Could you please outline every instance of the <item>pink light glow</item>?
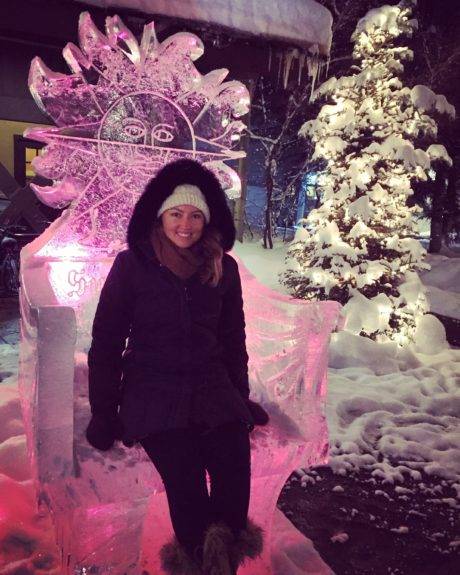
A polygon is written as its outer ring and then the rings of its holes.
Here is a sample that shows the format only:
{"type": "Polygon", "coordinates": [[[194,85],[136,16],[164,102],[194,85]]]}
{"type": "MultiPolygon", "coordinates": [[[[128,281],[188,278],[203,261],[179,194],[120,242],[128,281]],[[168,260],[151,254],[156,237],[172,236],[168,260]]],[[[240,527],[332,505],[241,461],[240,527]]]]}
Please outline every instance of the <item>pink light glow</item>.
{"type": "Polygon", "coordinates": [[[80,305],[98,296],[112,263],[112,260],[101,261],[97,262],[77,261],[62,261],[47,262],[48,275],[51,286],[58,302],[64,305],[80,305]]]}

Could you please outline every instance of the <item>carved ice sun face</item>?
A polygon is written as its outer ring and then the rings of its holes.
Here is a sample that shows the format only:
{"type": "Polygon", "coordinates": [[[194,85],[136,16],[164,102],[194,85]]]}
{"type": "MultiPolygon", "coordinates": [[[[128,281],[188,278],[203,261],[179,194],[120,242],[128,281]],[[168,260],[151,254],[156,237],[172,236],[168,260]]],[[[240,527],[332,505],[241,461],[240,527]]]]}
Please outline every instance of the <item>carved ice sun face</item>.
{"type": "Polygon", "coordinates": [[[31,129],[26,132],[28,137],[47,143],[44,153],[34,161],[35,171],[54,181],[52,186],[33,186],[39,198],[48,205],[68,208],[42,237],[36,256],[64,258],[73,257],[86,259],[115,254],[124,245],[127,226],[135,203],[147,183],[164,164],[187,156],[200,161],[215,173],[230,197],[239,196],[239,179],[236,173],[222,162],[244,156],[244,152],[231,150],[245,124],[235,118],[247,112],[249,97],[247,90],[239,81],[224,82],[228,70],[216,70],[202,76],[192,63],[203,53],[203,45],[197,37],[188,33],[175,34],[159,44],[156,38],[153,23],[146,25],[140,44],[117,16],[106,18],[106,36],[96,28],[88,13],[82,13],[79,24],[80,48],[72,44],[65,46],[63,54],[73,73],[68,75],[51,72],[38,57],[32,61],[29,79],[30,90],[40,108],[53,119],[57,127],[31,129]]]}
{"type": "Polygon", "coordinates": [[[193,127],[180,108],[171,101],[157,94],[144,92],[123,97],[115,102],[102,119],[98,134],[99,153],[109,175],[118,183],[129,189],[139,180],[143,180],[147,175],[149,180],[168,160],[171,154],[175,152],[195,150],[194,132],[193,127]]]}

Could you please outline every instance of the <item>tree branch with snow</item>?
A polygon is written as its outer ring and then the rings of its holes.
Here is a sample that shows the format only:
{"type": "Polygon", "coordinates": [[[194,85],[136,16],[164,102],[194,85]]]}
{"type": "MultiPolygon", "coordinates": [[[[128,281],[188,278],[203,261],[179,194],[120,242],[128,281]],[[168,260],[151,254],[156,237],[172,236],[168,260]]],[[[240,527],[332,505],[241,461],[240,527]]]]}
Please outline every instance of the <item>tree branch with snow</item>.
{"type": "Polygon", "coordinates": [[[327,99],[316,118],[305,123],[299,133],[316,143],[313,158],[327,160],[328,166],[322,176],[322,205],[308,214],[288,252],[289,259],[283,280],[295,296],[307,299],[333,299],[344,303],[348,330],[381,341],[392,339],[402,343],[412,337],[419,317],[427,310],[426,299],[416,271],[426,268],[425,251],[416,239],[415,214],[421,210],[418,206],[408,206],[407,200],[413,193],[413,182],[426,180],[433,163],[449,164],[450,159],[443,145],[434,145],[437,135],[436,117],[440,114],[455,118],[455,110],[443,96],[435,94],[427,86],[404,87],[399,77],[405,68],[402,62],[412,60],[413,52],[400,44],[400,37],[412,35],[418,24],[412,17],[412,2],[404,0],[395,6],[384,6],[371,10],[360,20],[352,37],[354,44],[353,58],[359,63],[357,73],[337,79],[332,77],[316,90],[315,97],[327,99]]]}

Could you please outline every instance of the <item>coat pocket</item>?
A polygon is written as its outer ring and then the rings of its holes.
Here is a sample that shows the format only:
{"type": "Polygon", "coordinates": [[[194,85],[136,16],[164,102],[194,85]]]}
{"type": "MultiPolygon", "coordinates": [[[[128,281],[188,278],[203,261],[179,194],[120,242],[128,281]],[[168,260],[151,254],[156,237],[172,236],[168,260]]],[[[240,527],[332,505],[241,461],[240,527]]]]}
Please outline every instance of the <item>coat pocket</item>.
{"type": "Polygon", "coordinates": [[[130,439],[138,439],[146,436],[156,431],[170,427],[172,415],[175,411],[179,395],[177,387],[171,379],[153,372],[149,373],[132,365],[127,367],[124,374],[120,414],[125,430],[125,435],[130,439]]]}

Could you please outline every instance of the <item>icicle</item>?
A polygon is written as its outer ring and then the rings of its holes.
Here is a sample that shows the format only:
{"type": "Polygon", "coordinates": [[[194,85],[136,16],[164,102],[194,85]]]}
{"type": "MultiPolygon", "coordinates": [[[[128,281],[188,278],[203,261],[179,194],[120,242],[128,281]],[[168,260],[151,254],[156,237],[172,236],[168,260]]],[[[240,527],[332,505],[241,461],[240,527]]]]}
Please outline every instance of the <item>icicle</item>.
{"type": "Polygon", "coordinates": [[[285,57],[284,66],[283,85],[284,89],[286,89],[292,64],[292,60],[296,57],[298,57],[298,53],[297,49],[292,49],[287,52],[287,53],[285,57]]]}
{"type": "Polygon", "coordinates": [[[316,82],[318,76],[319,66],[318,46],[315,44],[309,48],[311,55],[307,57],[308,75],[311,77],[312,81],[310,97],[311,102],[316,82]]]}
{"type": "Polygon", "coordinates": [[[302,71],[305,65],[306,56],[304,52],[301,52],[299,56],[298,78],[298,85],[300,85],[302,77],[302,71]]]}
{"type": "Polygon", "coordinates": [[[269,49],[269,56],[268,65],[268,69],[269,73],[271,71],[272,59],[272,48],[270,44],[269,49]]]}
{"type": "Polygon", "coordinates": [[[330,51],[327,56],[326,69],[326,71],[325,76],[327,77],[329,73],[330,61],[331,58],[330,51]]]}
{"type": "Polygon", "coordinates": [[[282,52],[280,52],[280,60],[278,69],[277,82],[277,86],[279,86],[279,82],[280,82],[282,66],[284,53],[282,52]]]}
{"type": "Polygon", "coordinates": [[[311,79],[311,86],[310,101],[312,100],[313,94],[315,87],[316,81],[318,74],[318,58],[315,56],[308,56],[307,59],[308,74],[311,79]]]}
{"type": "Polygon", "coordinates": [[[318,68],[317,81],[320,81],[323,76],[323,72],[326,64],[324,63],[326,62],[318,57],[318,68]]]}

